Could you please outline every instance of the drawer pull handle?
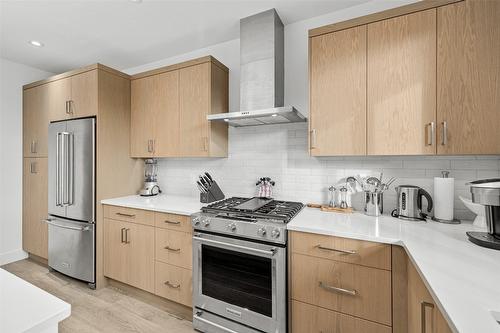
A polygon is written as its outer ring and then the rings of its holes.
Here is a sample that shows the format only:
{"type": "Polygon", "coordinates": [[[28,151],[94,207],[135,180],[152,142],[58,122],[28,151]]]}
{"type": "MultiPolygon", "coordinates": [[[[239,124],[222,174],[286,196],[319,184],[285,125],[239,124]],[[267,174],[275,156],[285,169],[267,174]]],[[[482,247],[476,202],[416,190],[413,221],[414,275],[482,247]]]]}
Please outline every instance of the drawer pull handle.
{"type": "Polygon", "coordinates": [[[178,221],[174,221],[164,220],[164,222],[168,224],[178,225],[182,222],[178,221]]]}
{"type": "Polygon", "coordinates": [[[175,249],[176,248],[170,248],[168,245],[164,247],[164,249],[174,252],[178,252],[182,249],[179,248],[175,249]]]}
{"type": "Polygon", "coordinates": [[[320,287],[328,291],[334,292],[355,296],[357,295],[357,291],[355,290],[350,290],[337,287],[330,286],[326,284],[324,284],[321,280],[319,283],[319,287],[320,287]]]}
{"type": "Polygon", "coordinates": [[[136,217],[135,216],[135,214],[129,214],[118,212],[115,214],[121,216],[132,218],[136,217]]]}
{"type": "Polygon", "coordinates": [[[126,228],[121,228],[121,243],[125,243],[125,236],[126,228]]]}
{"type": "Polygon", "coordinates": [[[165,284],[165,285],[171,288],[176,289],[180,288],[180,284],[173,284],[168,281],[167,281],[163,283],[165,284]]]}
{"type": "Polygon", "coordinates": [[[352,250],[345,250],[337,249],[333,248],[325,247],[319,244],[315,247],[321,250],[325,250],[330,251],[337,252],[349,255],[357,254],[357,252],[352,250]]]}
{"type": "Polygon", "coordinates": [[[426,325],[427,327],[426,318],[426,307],[432,309],[434,308],[434,304],[428,302],[422,301],[421,304],[421,331],[422,333],[426,333],[426,325]]]}

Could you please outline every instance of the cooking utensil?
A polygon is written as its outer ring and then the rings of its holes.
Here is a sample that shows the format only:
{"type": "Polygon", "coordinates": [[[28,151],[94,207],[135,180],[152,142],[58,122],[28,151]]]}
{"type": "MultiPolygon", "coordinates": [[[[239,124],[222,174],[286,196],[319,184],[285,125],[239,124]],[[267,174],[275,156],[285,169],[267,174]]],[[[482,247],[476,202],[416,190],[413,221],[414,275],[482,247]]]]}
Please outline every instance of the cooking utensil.
{"type": "Polygon", "coordinates": [[[213,183],[213,179],[211,175],[207,172],[205,172],[205,175],[208,179],[211,185],[213,183]]]}
{"type": "Polygon", "coordinates": [[[200,174],[199,179],[199,180],[204,187],[208,190],[210,187],[210,185],[200,174]]]}

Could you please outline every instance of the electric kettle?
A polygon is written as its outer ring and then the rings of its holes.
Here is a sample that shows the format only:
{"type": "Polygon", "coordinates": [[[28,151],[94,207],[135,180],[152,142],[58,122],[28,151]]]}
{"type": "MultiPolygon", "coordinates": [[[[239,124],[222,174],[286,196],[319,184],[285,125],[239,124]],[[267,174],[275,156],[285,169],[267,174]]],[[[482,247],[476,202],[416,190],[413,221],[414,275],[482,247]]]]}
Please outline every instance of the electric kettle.
{"type": "Polygon", "coordinates": [[[429,193],[423,189],[417,186],[409,185],[400,185],[395,188],[397,195],[397,208],[392,211],[391,216],[399,218],[409,220],[426,220],[427,214],[431,212],[433,207],[433,201],[429,193]],[[422,202],[422,197],[425,197],[427,201],[427,213],[423,213],[422,202]]]}

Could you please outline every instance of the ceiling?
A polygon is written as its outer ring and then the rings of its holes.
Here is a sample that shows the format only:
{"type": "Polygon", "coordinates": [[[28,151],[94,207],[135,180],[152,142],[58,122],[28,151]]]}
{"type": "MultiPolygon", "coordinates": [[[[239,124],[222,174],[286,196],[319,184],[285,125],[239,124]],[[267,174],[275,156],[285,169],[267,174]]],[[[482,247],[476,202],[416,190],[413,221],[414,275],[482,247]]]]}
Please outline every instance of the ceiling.
{"type": "Polygon", "coordinates": [[[369,0],[291,1],[229,1],[162,1],[145,0],[138,2],[127,0],[83,1],[61,0],[57,1],[37,0],[25,1],[9,0],[0,0],[0,56],[7,59],[51,72],[58,73],[93,63],[99,62],[118,69],[124,69],[137,66],[237,38],[239,34],[239,19],[272,8],[276,8],[285,25],[363,3],[369,0]],[[43,42],[45,47],[37,48],[29,44],[30,39],[43,42]]]}

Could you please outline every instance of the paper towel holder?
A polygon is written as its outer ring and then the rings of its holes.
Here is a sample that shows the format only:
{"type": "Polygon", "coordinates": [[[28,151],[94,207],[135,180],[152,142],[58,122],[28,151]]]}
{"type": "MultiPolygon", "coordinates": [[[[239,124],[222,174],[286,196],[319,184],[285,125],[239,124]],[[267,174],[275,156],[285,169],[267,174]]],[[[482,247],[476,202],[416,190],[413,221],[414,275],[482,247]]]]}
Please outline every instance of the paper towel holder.
{"type": "MultiPolygon", "coordinates": [[[[436,222],[448,224],[460,224],[461,222],[461,221],[455,218],[451,220],[439,219],[434,216],[430,219],[436,222]]],[[[443,170],[442,172],[441,170],[442,178],[449,178],[449,176],[450,172],[445,170],[443,170]]]]}

